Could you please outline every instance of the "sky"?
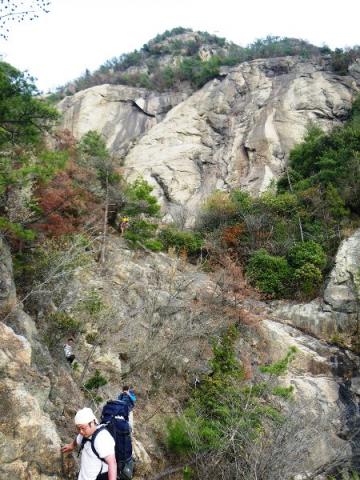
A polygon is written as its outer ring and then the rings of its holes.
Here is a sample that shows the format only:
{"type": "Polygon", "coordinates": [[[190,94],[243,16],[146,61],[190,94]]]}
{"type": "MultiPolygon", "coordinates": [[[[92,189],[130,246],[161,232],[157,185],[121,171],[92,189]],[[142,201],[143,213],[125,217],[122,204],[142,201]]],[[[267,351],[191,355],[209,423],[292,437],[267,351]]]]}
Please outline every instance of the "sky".
{"type": "Polygon", "coordinates": [[[11,24],[8,40],[0,39],[0,54],[3,59],[21,70],[26,70],[37,79],[36,84],[40,90],[46,92],[77,78],[87,69],[93,71],[107,60],[141,47],[159,33],[180,26],[215,34],[244,47],[256,39],[272,35],[300,38],[319,46],[325,44],[333,48],[360,45],[359,19],[360,15],[360,0],[265,0],[78,0],[51,0],[50,13],[41,15],[37,20],[11,24]]]}

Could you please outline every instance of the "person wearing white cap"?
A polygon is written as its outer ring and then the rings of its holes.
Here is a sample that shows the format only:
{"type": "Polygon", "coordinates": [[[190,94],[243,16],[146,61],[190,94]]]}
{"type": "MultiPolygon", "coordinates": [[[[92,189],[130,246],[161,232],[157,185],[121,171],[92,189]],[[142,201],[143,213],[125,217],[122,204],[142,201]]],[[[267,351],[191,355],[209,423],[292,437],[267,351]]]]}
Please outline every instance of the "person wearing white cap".
{"type": "Polygon", "coordinates": [[[94,453],[91,443],[91,439],[99,426],[96,418],[92,410],[86,407],[77,412],[74,419],[76,427],[79,433],[75,439],[71,443],[64,445],[61,449],[63,453],[71,452],[78,446],[82,446],[81,457],[81,465],[78,480],[116,480],[117,472],[117,467],[115,455],[115,442],[111,434],[105,429],[101,429],[95,436],[94,447],[98,455],[94,453]]]}

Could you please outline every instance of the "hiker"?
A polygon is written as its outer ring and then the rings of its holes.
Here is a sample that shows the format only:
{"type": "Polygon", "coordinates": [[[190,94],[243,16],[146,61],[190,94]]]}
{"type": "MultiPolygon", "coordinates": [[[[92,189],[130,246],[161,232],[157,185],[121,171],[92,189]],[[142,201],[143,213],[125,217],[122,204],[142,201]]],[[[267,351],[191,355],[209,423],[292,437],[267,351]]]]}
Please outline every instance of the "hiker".
{"type": "Polygon", "coordinates": [[[72,338],[69,338],[62,348],[64,348],[64,352],[66,359],[69,363],[71,365],[75,358],[75,356],[73,352],[73,346],[74,342],[72,338]]]}
{"type": "Polygon", "coordinates": [[[125,401],[115,400],[108,400],[102,410],[100,419],[101,425],[108,430],[115,440],[115,453],[117,464],[118,476],[119,480],[131,480],[133,475],[134,467],[134,460],[132,457],[132,449],[131,428],[129,422],[129,409],[128,405],[125,401]]]}
{"type": "Polygon", "coordinates": [[[133,411],[132,411],[135,405],[136,400],[136,396],[134,390],[130,386],[126,385],[125,384],[122,388],[122,392],[118,395],[118,400],[123,401],[128,405],[129,413],[129,424],[131,428],[132,431],[133,429],[133,411]]]}
{"type": "Polygon", "coordinates": [[[86,407],[78,411],[75,416],[74,420],[78,433],[77,437],[70,443],[63,446],[61,450],[64,454],[73,451],[78,446],[80,447],[81,455],[80,471],[78,476],[78,480],[116,480],[117,476],[117,465],[115,455],[115,442],[112,436],[107,429],[100,428],[92,444],[91,438],[99,427],[97,420],[92,410],[86,407]]]}
{"type": "Polygon", "coordinates": [[[125,216],[121,218],[120,227],[120,231],[121,237],[129,226],[129,218],[125,216]]]}

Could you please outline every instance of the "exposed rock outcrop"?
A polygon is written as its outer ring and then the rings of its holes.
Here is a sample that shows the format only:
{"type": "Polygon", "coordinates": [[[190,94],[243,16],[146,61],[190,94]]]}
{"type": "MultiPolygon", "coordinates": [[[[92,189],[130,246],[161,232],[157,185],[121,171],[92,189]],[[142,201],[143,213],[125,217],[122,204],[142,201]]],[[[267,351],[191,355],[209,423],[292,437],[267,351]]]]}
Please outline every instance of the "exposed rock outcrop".
{"type": "Polygon", "coordinates": [[[96,130],[103,134],[111,151],[120,157],[127,151],[131,143],[161,120],[168,111],[187,97],[187,93],[152,93],[145,89],[122,86],[108,85],[100,85],[80,92],[70,97],[66,97],[58,106],[63,118],[62,126],[70,131],[75,137],[79,139],[90,130],[96,130]]]}
{"type": "Polygon", "coordinates": [[[274,178],[278,178],[283,171],[290,148],[302,139],[308,123],[314,121],[326,130],[337,124],[346,117],[355,89],[355,80],[350,77],[339,77],[324,70],[321,65],[309,61],[305,62],[292,58],[249,61],[230,69],[223,69],[222,78],[210,82],[170,112],[161,124],[153,127],[138,143],[125,158],[124,166],[130,178],[134,178],[141,173],[155,188],[164,205],[186,204],[192,212],[196,210],[201,202],[214,190],[242,187],[255,194],[265,190],[274,178]]]}
{"type": "Polygon", "coordinates": [[[8,248],[3,239],[0,238],[0,313],[4,316],[15,306],[16,302],[16,293],[13,276],[12,264],[12,260],[10,252],[8,248]]]}
{"type": "MultiPolygon", "coordinates": [[[[135,414],[135,453],[139,461],[138,474],[140,478],[157,463],[163,461],[154,440],[157,431],[162,428],[166,412],[178,410],[195,376],[207,372],[211,350],[208,337],[220,332],[229,320],[220,307],[223,301],[216,301],[215,285],[208,275],[180,259],[164,254],[149,253],[130,250],[121,238],[111,236],[108,240],[108,262],[104,269],[91,265],[78,271],[65,302],[69,306],[86,297],[86,292],[96,290],[111,308],[99,324],[85,323],[76,347],[80,370],[71,376],[58,358],[57,365],[41,345],[36,327],[24,312],[11,322],[18,335],[10,327],[0,324],[0,356],[3,375],[1,398],[4,406],[0,428],[3,445],[1,475],[6,480],[16,475],[19,479],[27,480],[30,471],[33,479],[58,480],[62,470],[59,453],[60,442],[59,434],[68,440],[72,426],[72,415],[76,409],[84,404],[73,378],[81,375],[82,369],[87,363],[86,379],[98,368],[110,382],[100,390],[103,398],[114,398],[119,390],[122,378],[131,379],[135,384],[139,396],[135,414]],[[37,365],[41,358],[48,362],[44,369],[37,365]],[[14,425],[20,436],[13,438],[14,425]],[[29,335],[31,344],[24,338],[29,335]]],[[[359,364],[358,357],[307,335],[292,327],[270,320],[264,305],[262,314],[260,302],[256,308],[264,320],[258,323],[256,330],[262,340],[253,354],[263,361],[277,360],[285,354],[289,346],[297,346],[296,360],[283,381],[294,386],[296,398],[299,402],[302,414],[311,410],[311,418],[302,425],[311,453],[299,471],[313,471],[325,464],[334,462],[344,457],[351,457],[354,443],[346,427],[357,419],[353,406],[358,400],[360,380],[357,375],[359,364]],[[350,388],[344,379],[350,373],[353,377],[350,388]]]]}
{"type": "MultiPolygon", "coordinates": [[[[180,406],[182,395],[197,374],[208,372],[208,361],[211,356],[208,338],[219,333],[231,319],[227,319],[224,310],[217,310],[215,285],[209,276],[178,259],[162,254],[139,252],[129,250],[120,238],[110,237],[108,255],[111,260],[106,267],[106,273],[91,268],[87,273],[83,271],[72,287],[73,301],[84,296],[87,289],[94,287],[115,310],[107,322],[107,331],[102,333],[102,343],[96,347],[91,363],[91,369],[99,368],[111,382],[102,389],[110,398],[118,392],[117,377],[122,374],[127,379],[131,378],[140,394],[135,413],[135,436],[140,439],[153,460],[159,459],[152,438],[164,419],[161,411],[176,411],[180,406]],[[147,420],[150,416],[153,425],[147,426],[147,420]]],[[[283,381],[287,385],[293,385],[295,397],[298,403],[296,417],[303,415],[296,428],[302,429],[308,453],[302,460],[298,472],[314,472],[323,465],[335,463],[344,458],[350,458],[354,447],[349,436],[344,435],[348,405],[341,400],[340,391],[347,375],[353,375],[353,386],[348,391],[353,400],[358,402],[357,389],[359,361],[357,356],[312,337],[291,326],[270,320],[264,305],[256,328],[252,327],[246,335],[260,338],[252,348],[250,355],[257,356],[260,362],[276,361],[283,357],[291,346],[295,346],[297,350],[295,359],[283,381]]],[[[82,341],[79,345],[79,354],[85,359],[92,347],[82,341]]],[[[84,336],[93,331],[94,326],[89,321],[84,336]]],[[[142,466],[146,471],[149,466],[146,454],[142,466]]],[[[261,303],[256,308],[261,312],[261,303]]],[[[241,344],[240,351],[247,347],[241,344]]],[[[251,308],[251,298],[247,307],[251,308]]]]}
{"type": "MultiPolygon", "coordinates": [[[[283,382],[294,387],[294,394],[296,401],[300,407],[293,416],[302,417],[298,429],[302,429],[301,440],[306,446],[308,454],[301,464],[302,472],[316,472],[321,466],[338,464],[347,458],[351,458],[354,447],[351,434],[347,439],[343,432],[347,430],[346,421],[349,411],[349,402],[344,402],[341,396],[341,390],[344,386],[345,378],[353,372],[357,376],[353,379],[354,385],[360,379],[358,375],[360,361],[357,356],[304,334],[292,327],[268,320],[264,320],[257,328],[265,340],[270,361],[277,361],[284,357],[290,347],[296,347],[295,358],[283,382]]],[[[356,404],[360,401],[355,387],[349,390],[349,397],[356,404]]],[[[296,455],[293,460],[294,468],[294,473],[302,473],[296,471],[296,455]]],[[[290,417],[290,422],[295,422],[299,419],[290,417]]],[[[358,418],[358,414],[354,411],[354,418],[358,418]]]]}
{"type": "Polygon", "coordinates": [[[166,211],[171,211],[175,205],[186,205],[193,214],[213,190],[242,187],[255,194],[265,190],[283,171],[290,148],[302,139],[308,123],[312,121],[327,130],[341,122],[347,115],[354,95],[358,90],[359,80],[357,63],[350,69],[351,75],[340,77],[326,70],[326,60],[305,60],[295,57],[285,57],[245,62],[233,68],[222,68],[220,77],[207,83],[204,87],[185,100],[187,94],[154,94],[142,89],[106,85],[91,88],[63,100],[59,107],[64,114],[63,126],[70,129],[77,138],[90,129],[95,129],[103,133],[112,152],[123,155],[133,141],[137,140],[124,159],[125,174],[131,179],[141,175],[155,187],[155,191],[166,211]]]}
{"type": "Polygon", "coordinates": [[[25,337],[15,335],[12,329],[0,322],[0,366],[2,377],[0,389],[1,404],[0,427],[1,450],[0,457],[0,477],[5,480],[13,478],[24,480],[31,478],[35,480],[51,479],[56,480],[62,478],[62,469],[60,459],[60,440],[54,424],[43,410],[50,392],[50,380],[31,366],[31,347],[25,337]]]}

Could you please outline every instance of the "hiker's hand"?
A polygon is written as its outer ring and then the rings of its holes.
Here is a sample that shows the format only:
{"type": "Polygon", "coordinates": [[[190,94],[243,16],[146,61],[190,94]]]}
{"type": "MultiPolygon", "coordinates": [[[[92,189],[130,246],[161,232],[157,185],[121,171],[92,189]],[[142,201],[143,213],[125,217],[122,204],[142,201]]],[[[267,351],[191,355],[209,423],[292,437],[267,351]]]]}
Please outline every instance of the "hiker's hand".
{"type": "Polygon", "coordinates": [[[74,441],[70,443],[65,445],[61,448],[61,452],[63,453],[67,453],[73,451],[75,447],[74,442],[74,441]]]}

